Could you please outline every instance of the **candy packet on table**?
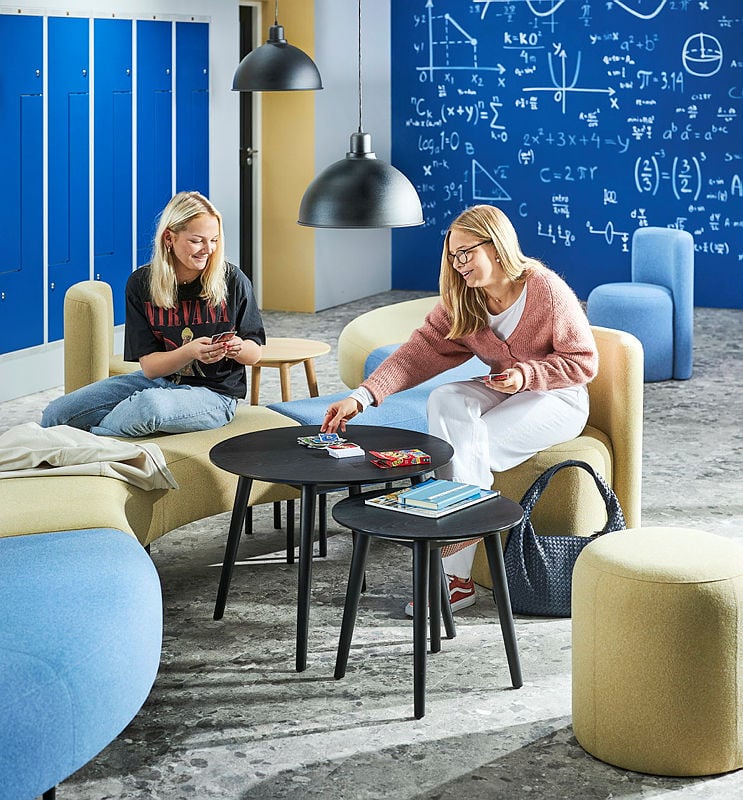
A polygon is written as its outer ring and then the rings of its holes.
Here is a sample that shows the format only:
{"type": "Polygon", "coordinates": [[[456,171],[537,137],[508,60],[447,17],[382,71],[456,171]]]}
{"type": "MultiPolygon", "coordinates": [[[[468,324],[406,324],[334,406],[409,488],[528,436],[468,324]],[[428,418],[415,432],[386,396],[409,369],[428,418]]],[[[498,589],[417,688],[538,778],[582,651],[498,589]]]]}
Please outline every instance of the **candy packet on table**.
{"type": "Polygon", "coordinates": [[[384,451],[370,451],[370,454],[375,457],[372,461],[376,466],[383,468],[387,468],[431,463],[431,459],[430,455],[416,448],[403,449],[384,451]]]}

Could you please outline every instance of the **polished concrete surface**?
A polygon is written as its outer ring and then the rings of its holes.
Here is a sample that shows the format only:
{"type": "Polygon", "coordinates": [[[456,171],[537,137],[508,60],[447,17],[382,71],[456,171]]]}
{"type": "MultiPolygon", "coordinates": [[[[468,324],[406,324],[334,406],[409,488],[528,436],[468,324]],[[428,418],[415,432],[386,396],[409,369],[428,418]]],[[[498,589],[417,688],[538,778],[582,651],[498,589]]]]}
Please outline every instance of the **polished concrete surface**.
{"type": "MultiPolygon", "coordinates": [[[[525,683],[520,690],[511,689],[497,616],[490,593],[478,586],[478,603],[456,615],[459,635],[428,658],[427,714],[415,722],[412,707],[412,626],[402,612],[411,590],[410,551],[392,543],[373,542],[368,563],[368,591],[362,599],[347,674],[337,682],[333,673],[351,547],[349,534],[330,520],[329,557],[314,562],[308,669],[294,672],[296,565],[286,565],[282,531],[273,529],[271,508],[256,509],[254,537],[243,540],[224,619],[214,622],[212,613],[229,518],[227,513],[177,529],[152,545],[152,556],[161,576],[164,599],[164,646],[159,676],[144,708],[117,740],[58,789],[59,800],[229,798],[324,798],[328,800],[538,798],[743,798],[743,772],[703,778],[667,778],[637,774],[603,764],[582,751],[571,731],[570,620],[520,617],[515,621],[525,683]]],[[[645,384],[643,524],[697,527],[743,541],[743,358],[741,352],[743,311],[697,309],[695,313],[695,360],[692,380],[645,384]]],[[[321,393],[340,390],[334,348],[342,326],[364,309],[420,295],[395,291],[312,315],[265,313],[268,335],[320,338],[333,344],[333,351],[315,362],[321,393]]],[[[19,422],[38,421],[43,407],[61,388],[0,404],[0,431],[19,422]]],[[[260,401],[267,403],[279,400],[278,371],[263,370],[260,401]]],[[[295,397],[306,395],[304,372],[300,365],[291,371],[295,397]]]]}

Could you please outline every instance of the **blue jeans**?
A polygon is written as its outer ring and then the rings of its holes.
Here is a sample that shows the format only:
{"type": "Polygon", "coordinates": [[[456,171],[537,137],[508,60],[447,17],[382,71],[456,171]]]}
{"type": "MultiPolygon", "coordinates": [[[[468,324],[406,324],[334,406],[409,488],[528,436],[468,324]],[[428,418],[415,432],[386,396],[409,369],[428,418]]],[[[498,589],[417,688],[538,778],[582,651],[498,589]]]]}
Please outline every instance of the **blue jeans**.
{"type": "Polygon", "coordinates": [[[149,379],[140,371],[128,374],[113,376],[86,386],[53,400],[42,413],[41,427],[65,425],[89,431],[93,434],[124,437],[141,437],[157,432],[177,433],[218,428],[230,422],[236,413],[237,398],[222,395],[207,388],[175,384],[164,378],[149,379]]]}

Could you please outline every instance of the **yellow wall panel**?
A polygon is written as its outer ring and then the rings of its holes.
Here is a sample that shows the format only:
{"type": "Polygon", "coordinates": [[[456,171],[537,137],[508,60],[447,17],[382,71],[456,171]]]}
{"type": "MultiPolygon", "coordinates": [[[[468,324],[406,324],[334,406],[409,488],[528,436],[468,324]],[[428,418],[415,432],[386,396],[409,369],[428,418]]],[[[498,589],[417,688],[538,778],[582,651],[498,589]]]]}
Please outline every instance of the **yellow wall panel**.
{"type": "MultiPolygon", "coordinates": [[[[263,245],[262,264],[263,309],[308,312],[315,312],[315,297],[314,230],[297,225],[298,208],[305,190],[315,175],[315,104],[314,91],[262,92],[262,185],[263,209],[262,232],[263,245]]],[[[287,41],[314,58],[314,3],[310,0],[282,0],[279,9],[279,22],[284,28],[287,41]]],[[[268,35],[268,27],[274,22],[274,2],[265,2],[263,10],[264,42],[268,35]]]]}

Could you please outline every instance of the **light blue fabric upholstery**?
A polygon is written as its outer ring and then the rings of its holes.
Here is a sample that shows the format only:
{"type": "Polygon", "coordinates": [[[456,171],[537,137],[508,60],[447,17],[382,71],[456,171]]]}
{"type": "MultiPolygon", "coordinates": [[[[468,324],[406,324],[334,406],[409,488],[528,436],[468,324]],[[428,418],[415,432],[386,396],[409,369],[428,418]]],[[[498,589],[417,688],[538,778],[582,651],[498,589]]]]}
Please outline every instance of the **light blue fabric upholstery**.
{"type": "Polygon", "coordinates": [[[162,635],[162,602],[158,575],[147,553],[132,536],[114,529],[90,529],[0,538],[0,792],[2,800],[32,800],[72,774],[108,745],[136,715],[149,693],[158,670],[162,635]]]}
{"type": "MultiPolygon", "coordinates": [[[[380,406],[371,406],[348,423],[349,425],[358,424],[394,427],[428,433],[426,410],[427,398],[433,388],[443,383],[466,379],[478,375],[486,374],[490,369],[479,359],[474,357],[462,365],[447,371],[413,388],[399,392],[386,398],[380,406]]],[[[330,404],[347,396],[350,392],[346,391],[318,397],[294,400],[272,404],[267,407],[295,420],[303,425],[320,425],[330,404]]],[[[400,344],[396,344],[377,348],[367,357],[364,370],[365,378],[400,344]]]]}
{"type": "Polygon", "coordinates": [[[674,377],[673,302],[670,290],[663,286],[644,283],[614,283],[601,285],[591,293],[591,320],[613,320],[610,327],[608,322],[594,323],[633,333],[642,343],[644,354],[644,381],[651,382],[668,380],[674,377]]]}
{"type": "Polygon", "coordinates": [[[633,334],[642,342],[646,356],[645,381],[691,378],[693,367],[693,318],[694,242],[690,233],[672,228],[645,227],[635,230],[632,239],[631,264],[631,282],[599,285],[590,292],[587,302],[587,314],[591,324],[623,330],[633,334]],[[671,299],[671,317],[667,313],[667,301],[671,299]]]}

